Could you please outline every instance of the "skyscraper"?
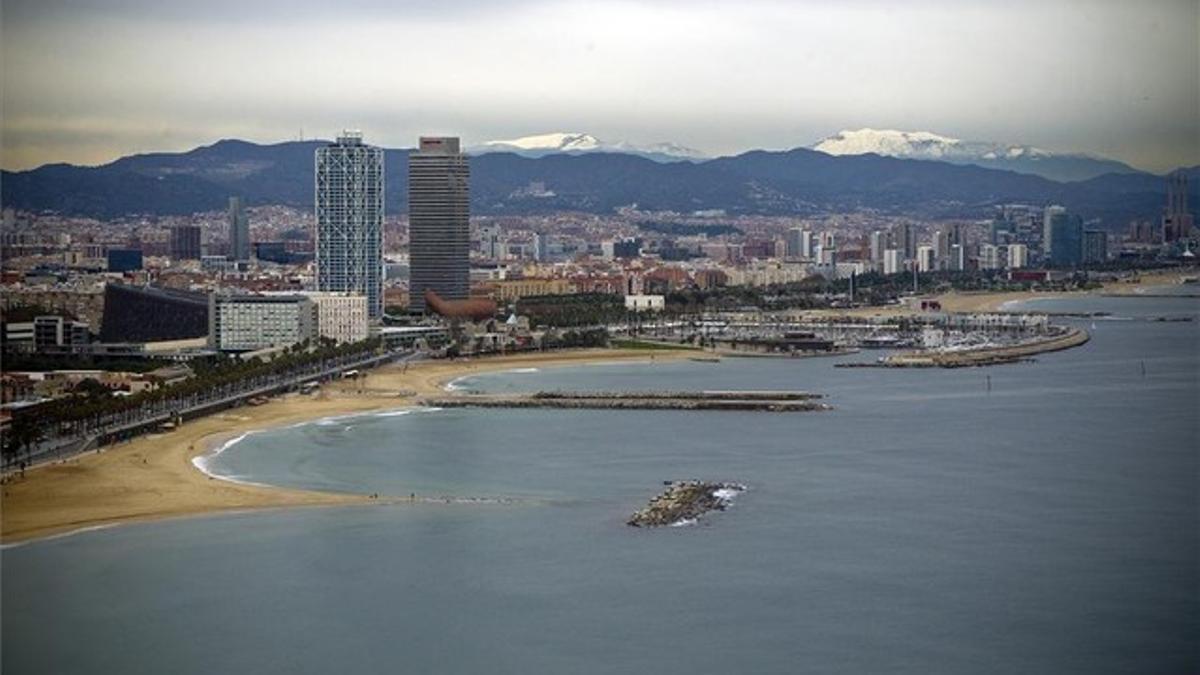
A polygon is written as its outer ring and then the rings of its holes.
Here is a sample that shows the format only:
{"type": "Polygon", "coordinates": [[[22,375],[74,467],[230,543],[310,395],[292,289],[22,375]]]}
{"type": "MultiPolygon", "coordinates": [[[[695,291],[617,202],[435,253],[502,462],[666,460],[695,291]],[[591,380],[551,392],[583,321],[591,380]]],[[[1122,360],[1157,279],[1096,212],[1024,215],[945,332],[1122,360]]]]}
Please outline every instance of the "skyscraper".
{"type": "Polygon", "coordinates": [[[228,217],[229,223],[229,259],[235,261],[250,260],[251,245],[248,218],[244,210],[240,197],[229,197],[228,217]]]}
{"type": "Polygon", "coordinates": [[[918,265],[919,272],[930,272],[934,270],[936,256],[935,251],[932,246],[923,245],[917,247],[917,254],[916,258],[918,265]]]}
{"type": "Polygon", "coordinates": [[[1050,261],[1052,254],[1052,224],[1055,219],[1059,217],[1065,217],[1066,210],[1063,206],[1053,205],[1045,208],[1043,214],[1043,223],[1042,246],[1043,260],[1050,261]]]}
{"type": "Polygon", "coordinates": [[[1028,263],[1028,250],[1025,244],[1010,244],[1008,247],[1008,268],[1015,269],[1024,268],[1028,263]]]}
{"type": "Polygon", "coordinates": [[[1046,223],[1048,230],[1046,239],[1048,252],[1046,260],[1050,265],[1060,267],[1069,267],[1078,266],[1083,260],[1083,221],[1078,215],[1072,215],[1062,209],[1051,214],[1048,208],[1046,223]]]}
{"type": "Polygon", "coordinates": [[[409,156],[410,310],[425,311],[425,290],[431,290],[444,299],[466,299],[469,295],[469,165],[467,156],[460,152],[459,139],[455,137],[421,137],[418,150],[409,156]]]}
{"type": "Polygon", "coordinates": [[[802,244],[803,228],[795,227],[788,230],[785,240],[786,242],[786,257],[795,258],[802,257],[802,244]]]}
{"type": "Polygon", "coordinates": [[[1106,262],[1108,258],[1107,237],[1107,232],[1100,230],[1084,230],[1083,235],[1081,261],[1085,264],[1094,264],[1106,262]]]}
{"type": "Polygon", "coordinates": [[[169,251],[170,257],[177,260],[197,260],[202,256],[201,230],[198,225],[177,225],[170,228],[169,251]]]}
{"type": "Polygon", "coordinates": [[[876,230],[871,233],[869,246],[870,252],[870,258],[873,263],[878,263],[883,262],[884,252],[887,248],[888,240],[886,233],[880,230],[876,230]]]}
{"type": "Polygon", "coordinates": [[[368,315],[373,319],[380,317],[383,311],[382,283],[384,273],[382,253],[382,227],[384,207],[384,166],[382,149],[364,144],[360,132],[345,131],[333,144],[316,149],[316,246],[317,290],[358,293],[367,296],[368,315]]]}
{"type": "Polygon", "coordinates": [[[912,223],[902,223],[894,226],[892,233],[892,239],[893,247],[899,250],[904,259],[913,259],[916,255],[916,240],[913,229],[912,223]]]}
{"type": "Polygon", "coordinates": [[[1193,226],[1193,216],[1189,213],[1187,191],[1187,177],[1184,172],[1179,171],[1167,176],[1167,203],[1162,222],[1163,238],[1165,242],[1172,242],[1188,236],[1193,226]]]}

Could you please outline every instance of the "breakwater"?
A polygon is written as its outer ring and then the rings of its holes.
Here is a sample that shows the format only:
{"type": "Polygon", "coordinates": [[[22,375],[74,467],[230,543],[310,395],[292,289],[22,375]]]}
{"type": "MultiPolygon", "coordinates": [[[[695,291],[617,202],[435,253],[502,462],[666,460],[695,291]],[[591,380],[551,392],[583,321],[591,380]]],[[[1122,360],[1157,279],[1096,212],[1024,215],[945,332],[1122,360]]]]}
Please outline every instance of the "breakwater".
{"type": "Polygon", "coordinates": [[[705,513],[714,510],[725,510],[735,496],[746,489],[744,485],[733,483],[698,481],[684,481],[666,482],[667,489],[652,499],[646,507],[634,513],[626,523],[634,527],[654,527],[687,524],[693,522],[705,513]]]}
{"type": "Polygon", "coordinates": [[[1034,355],[1063,350],[1082,345],[1090,339],[1089,332],[1078,328],[1070,328],[1052,336],[1010,345],[950,351],[921,351],[892,354],[873,363],[851,364],[837,364],[841,367],[859,367],[926,368],[938,367],[943,368],[973,367],[1016,363],[1027,361],[1034,355]]]}
{"type": "Polygon", "coordinates": [[[530,394],[513,394],[493,395],[477,394],[427,398],[420,401],[423,405],[442,408],[463,407],[512,408],[688,410],[760,411],[765,412],[803,412],[829,410],[830,406],[820,401],[823,395],[808,392],[792,391],[637,391],[605,392],[540,391],[530,394]]]}

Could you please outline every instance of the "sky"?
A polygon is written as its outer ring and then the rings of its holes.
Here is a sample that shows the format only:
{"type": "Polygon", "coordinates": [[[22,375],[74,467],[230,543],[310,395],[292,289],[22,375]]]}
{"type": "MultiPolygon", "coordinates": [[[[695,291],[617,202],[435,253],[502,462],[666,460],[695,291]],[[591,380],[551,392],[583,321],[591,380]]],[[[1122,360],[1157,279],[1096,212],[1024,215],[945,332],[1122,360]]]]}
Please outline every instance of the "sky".
{"type": "Polygon", "coordinates": [[[411,148],[419,135],[460,135],[466,144],[556,131],[587,132],[605,140],[644,143],[671,141],[715,155],[806,146],[842,129],[873,128],[929,131],[965,139],[1029,144],[1051,150],[1108,156],[1154,172],[1200,163],[1200,1],[1027,2],[1023,0],[806,1],[744,0],[720,3],[689,0],[567,2],[456,0],[424,3],[399,0],[212,0],[193,2],[154,0],[1,0],[0,167],[19,170],[53,162],[96,164],[137,152],[185,150],[227,137],[266,142],[333,137],[343,128],[362,129],[368,143],[411,148]]]}

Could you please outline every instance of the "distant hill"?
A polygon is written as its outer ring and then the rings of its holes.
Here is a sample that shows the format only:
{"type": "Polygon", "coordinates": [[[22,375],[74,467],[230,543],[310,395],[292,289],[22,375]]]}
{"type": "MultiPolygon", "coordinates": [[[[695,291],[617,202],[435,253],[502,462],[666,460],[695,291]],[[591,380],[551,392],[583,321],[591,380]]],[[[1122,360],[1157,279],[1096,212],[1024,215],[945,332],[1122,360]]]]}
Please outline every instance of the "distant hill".
{"type": "Polygon", "coordinates": [[[970,164],[984,167],[1036,175],[1058,181],[1080,181],[1112,173],[1125,174],[1139,173],[1136,169],[1116,160],[1075,153],[1057,153],[1027,145],[1011,144],[983,141],[966,141],[929,132],[918,132],[867,129],[844,130],[815,143],[811,148],[837,156],[871,154],[900,158],[933,160],[958,164],[970,164]]]}
{"type": "MultiPolygon", "coordinates": [[[[1088,218],[1121,228],[1132,218],[1158,218],[1164,199],[1165,181],[1148,173],[1110,174],[1079,182],[1058,182],[1035,176],[968,165],[867,155],[834,156],[805,148],[781,152],[758,151],[699,162],[658,162],[630,154],[600,152],[551,154],[533,158],[500,151],[472,157],[471,206],[477,214],[525,214],[567,210],[606,213],[635,203],[641,209],[686,212],[721,209],[731,214],[806,215],[860,208],[917,216],[984,217],[994,203],[1060,203],[1088,218]]],[[[134,214],[183,214],[224,208],[228,195],[240,195],[251,205],[283,204],[305,209],[313,208],[314,152],[326,140],[261,145],[238,140],[225,140],[187,152],[134,155],[99,167],[80,167],[58,164],[0,175],[0,199],[5,207],[105,218],[134,214]]],[[[390,214],[406,211],[408,149],[385,150],[386,208],[390,214]]],[[[1200,190],[1199,170],[1192,168],[1194,203],[1200,190]]]]}

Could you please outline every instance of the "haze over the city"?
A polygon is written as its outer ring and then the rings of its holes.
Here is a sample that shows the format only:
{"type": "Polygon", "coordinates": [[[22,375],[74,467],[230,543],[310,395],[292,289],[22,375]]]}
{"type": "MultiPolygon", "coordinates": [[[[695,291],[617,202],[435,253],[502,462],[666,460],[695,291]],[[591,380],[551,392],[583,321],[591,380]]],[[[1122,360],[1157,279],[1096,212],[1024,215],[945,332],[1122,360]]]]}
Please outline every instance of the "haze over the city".
{"type": "Polygon", "coordinates": [[[3,168],[24,169],[51,162],[100,163],[134,152],[186,149],[229,136],[270,143],[304,136],[330,138],[342,127],[361,128],[379,145],[409,148],[421,133],[454,133],[470,143],[555,131],[584,131],[605,139],[645,143],[671,141],[715,155],[807,145],[840,130],[866,127],[932,131],[960,138],[1025,143],[1055,151],[1094,153],[1157,172],[1200,162],[1200,58],[1196,2],[951,2],[823,4],[761,1],[730,3],[656,2],[485,2],[397,3],[367,0],[338,3],[303,1],[172,3],[126,0],[116,2],[5,0],[3,7],[3,168]]]}

